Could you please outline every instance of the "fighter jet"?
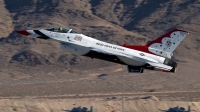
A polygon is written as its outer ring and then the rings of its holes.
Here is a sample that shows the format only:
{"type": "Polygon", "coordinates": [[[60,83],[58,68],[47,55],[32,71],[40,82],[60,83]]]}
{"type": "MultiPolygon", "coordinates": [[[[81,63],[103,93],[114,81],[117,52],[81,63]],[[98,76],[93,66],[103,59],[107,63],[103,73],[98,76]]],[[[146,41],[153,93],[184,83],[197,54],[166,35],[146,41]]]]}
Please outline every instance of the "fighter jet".
{"type": "Polygon", "coordinates": [[[173,56],[173,52],[176,48],[181,42],[189,33],[186,31],[179,29],[174,29],[153,41],[143,46],[125,45],[127,44],[121,45],[117,45],[101,41],[78,32],[70,28],[59,26],[55,26],[50,28],[38,30],[25,30],[15,31],[18,33],[27,36],[48,40],[52,40],[57,41],[60,43],[60,47],[70,53],[87,57],[99,59],[116,63],[124,65],[126,65],[129,73],[143,73],[144,69],[159,71],[175,73],[177,69],[178,64],[173,60],[170,58],[173,56]]]}

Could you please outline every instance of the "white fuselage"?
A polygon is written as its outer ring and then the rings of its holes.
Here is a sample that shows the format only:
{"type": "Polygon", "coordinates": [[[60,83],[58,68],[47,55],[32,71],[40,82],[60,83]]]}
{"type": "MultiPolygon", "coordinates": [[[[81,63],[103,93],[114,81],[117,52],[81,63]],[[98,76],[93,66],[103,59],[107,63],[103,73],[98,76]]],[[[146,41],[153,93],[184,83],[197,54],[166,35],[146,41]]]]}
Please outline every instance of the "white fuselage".
{"type": "Polygon", "coordinates": [[[37,38],[48,40],[52,40],[60,42],[60,47],[70,53],[84,56],[99,59],[116,63],[120,64],[127,65],[127,66],[129,73],[143,73],[144,68],[145,69],[154,70],[158,70],[166,72],[170,72],[175,73],[178,65],[175,61],[171,60],[171,58],[175,49],[181,42],[186,36],[189,33],[186,31],[178,29],[174,29],[153,41],[144,46],[135,46],[125,45],[121,46],[112,44],[95,39],[81,34],[74,30],[66,27],[57,26],[53,26],[53,27],[43,30],[23,30],[15,31],[18,33],[27,36],[31,35],[37,38]]]}
{"type": "MultiPolygon", "coordinates": [[[[164,63],[165,59],[164,57],[159,56],[136,50],[127,48],[122,46],[112,44],[105,42],[89,37],[82,34],[70,33],[63,33],[53,32],[45,30],[40,30],[40,32],[41,32],[49,37],[53,40],[61,42],[60,46],[61,46],[62,49],[64,49],[70,53],[78,55],[84,55],[91,51],[92,50],[99,52],[103,52],[106,54],[115,55],[123,62],[128,65],[137,66],[141,66],[145,64],[149,61],[149,62],[158,63],[164,63]]],[[[30,30],[29,33],[31,32],[30,30]]]]}

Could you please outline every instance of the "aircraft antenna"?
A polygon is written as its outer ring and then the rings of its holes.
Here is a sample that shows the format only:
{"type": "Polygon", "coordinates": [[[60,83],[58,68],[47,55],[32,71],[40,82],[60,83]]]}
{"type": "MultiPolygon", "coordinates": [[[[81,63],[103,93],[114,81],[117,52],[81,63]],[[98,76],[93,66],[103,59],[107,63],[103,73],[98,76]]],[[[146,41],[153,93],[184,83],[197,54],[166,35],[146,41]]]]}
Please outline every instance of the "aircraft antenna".
{"type": "Polygon", "coordinates": [[[122,74],[122,112],[124,112],[124,98],[125,86],[124,82],[125,82],[124,78],[124,74],[122,74]]]}

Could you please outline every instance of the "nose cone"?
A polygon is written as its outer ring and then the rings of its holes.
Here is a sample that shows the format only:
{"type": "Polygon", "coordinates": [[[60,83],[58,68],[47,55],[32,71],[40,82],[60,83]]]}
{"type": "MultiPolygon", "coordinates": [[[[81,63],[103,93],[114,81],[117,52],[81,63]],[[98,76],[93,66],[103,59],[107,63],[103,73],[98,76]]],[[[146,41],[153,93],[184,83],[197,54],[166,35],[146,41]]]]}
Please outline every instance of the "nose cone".
{"type": "Polygon", "coordinates": [[[31,34],[29,33],[25,30],[20,30],[18,31],[14,31],[22,35],[23,35],[27,36],[31,34]]]}

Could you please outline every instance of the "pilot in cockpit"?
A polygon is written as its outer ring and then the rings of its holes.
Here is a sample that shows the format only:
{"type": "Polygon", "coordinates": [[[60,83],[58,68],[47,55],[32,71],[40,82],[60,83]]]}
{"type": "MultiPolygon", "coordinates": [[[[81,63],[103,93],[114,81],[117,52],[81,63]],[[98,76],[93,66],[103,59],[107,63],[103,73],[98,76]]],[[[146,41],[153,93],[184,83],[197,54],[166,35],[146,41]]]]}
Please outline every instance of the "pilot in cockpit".
{"type": "Polygon", "coordinates": [[[61,32],[63,31],[62,27],[59,27],[58,31],[61,32]]]}

